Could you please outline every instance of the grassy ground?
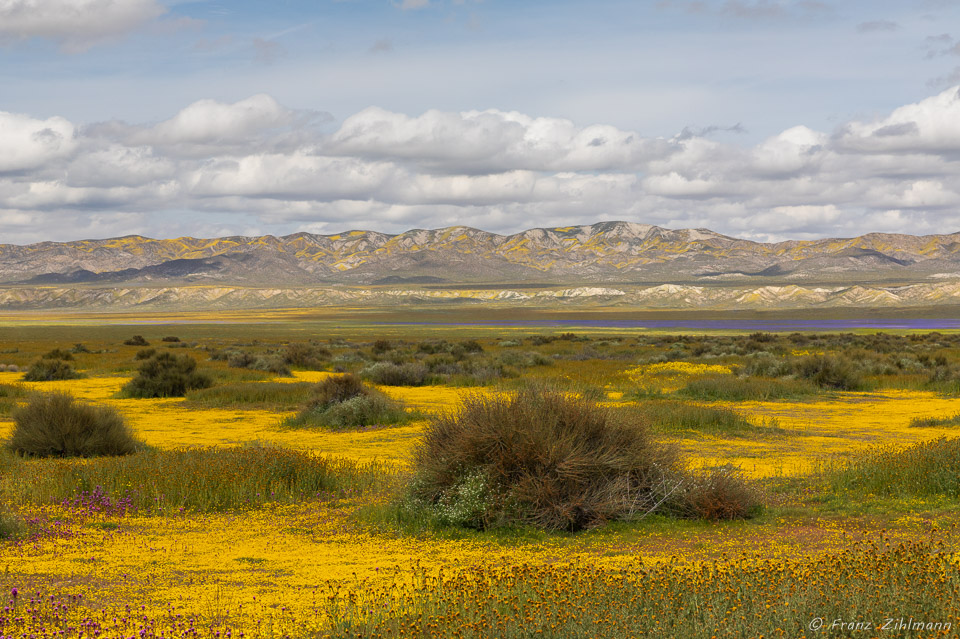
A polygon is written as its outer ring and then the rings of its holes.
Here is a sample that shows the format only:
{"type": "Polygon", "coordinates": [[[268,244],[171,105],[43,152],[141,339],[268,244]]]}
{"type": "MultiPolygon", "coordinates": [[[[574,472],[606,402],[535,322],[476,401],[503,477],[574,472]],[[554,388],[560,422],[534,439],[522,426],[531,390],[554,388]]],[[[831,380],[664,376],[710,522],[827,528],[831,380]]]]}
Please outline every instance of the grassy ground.
{"type": "MultiPolygon", "coordinates": [[[[103,635],[230,636],[532,636],[890,636],[841,625],[911,618],[926,625],[898,630],[897,636],[954,636],[960,622],[960,579],[953,561],[960,504],[954,493],[908,494],[879,490],[890,474],[838,475],[859,454],[893,454],[903,446],[956,436],[957,395],[935,378],[938,355],[950,367],[960,360],[960,346],[950,335],[861,343],[838,337],[798,344],[781,337],[715,336],[705,339],[606,331],[559,338],[565,330],[542,332],[548,339],[529,339],[535,331],[359,327],[322,330],[324,324],[235,318],[248,324],[85,326],[11,326],[0,328],[0,363],[26,367],[46,352],[83,345],[72,362],[84,379],[24,383],[20,372],[0,372],[0,434],[11,432],[10,408],[34,392],[64,390],[82,400],[116,406],[151,450],[118,460],[25,460],[0,455],[0,503],[22,526],[14,538],[0,542],[0,587],[20,592],[0,618],[0,635],[99,625],[103,635]],[[461,374],[423,386],[381,386],[380,392],[423,415],[453,410],[464,395],[506,392],[537,379],[598,400],[615,410],[640,412],[660,439],[677,445],[695,468],[735,464],[758,482],[767,509],[753,520],[710,524],[652,516],[572,534],[519,529],[478,532],[398,520],[391,503],[406,482],[407,462],[424,422],[343,431],[286,429],[282,423],[308,401],[312,386],[339,370],[356,370],[390,359],[434,365],[439,375],[461,363],[505,363],[505,375],[466,382],[461,374]],[[713,400],[689,390],[704,380],[737,385],[760,351],[786,363],[816,353],[848,354],[852,361],[877,361],[863,372],[874,389],[852,392],[818,387],[785,399],[713,400]],[[139,333],[158,351],[170,347],[160,337],[176,334],[187,345],[172,352],[192,355],[217,384],[183,398],[122,399],[118,390],[136,373],[138,348],[121,342],[139,333]],[[213,354],[229,348],[281,357],[289,343],[312,340],[330,352],[317,371],[293,367],[292,378],[230,365],[213,354]],[[475,339],[483,351],[461,352],[475,339]]],[[[883,457],[890,469],[913,458],[883,457]]],[[[751,377],[794,383],[795,375],[751,377]]]]}

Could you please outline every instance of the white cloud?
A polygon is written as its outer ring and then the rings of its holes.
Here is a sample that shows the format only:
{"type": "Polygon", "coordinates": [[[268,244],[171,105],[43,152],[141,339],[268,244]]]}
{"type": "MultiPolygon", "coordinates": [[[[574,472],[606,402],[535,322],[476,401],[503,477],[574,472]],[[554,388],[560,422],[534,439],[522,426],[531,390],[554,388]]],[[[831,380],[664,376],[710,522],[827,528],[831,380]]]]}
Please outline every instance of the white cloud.
{"type": "Polygon", "coordinates": [[[653,139],[605,125],[578,126],[568,120],[501,111],[427,112],[416,117],[373,108],[356,113],[327,135],[316,127],[316,113],[290,110],[265,94],[232,103],[201,99],[153,126],[110,122],[80,128],[61,118],[40,119],[0,112],[0,212],[12,230],[6,239],[90,236],[94,229],[164,235],[220,228],[256,228],[277,234],[302,229],[370,228],[390,231],[464,223],[496,231],[620,219],[677,227],[706,227],[725,233],[762,240],[858,234],[871,231],[952,232],[960,219],[954,212],[960,204],[960,132],[957,87],[869,121],[849,122],[832,135],[798,124],[751,147],[724,143],[686,132],[672,139],[653,139]]]}
{"type": "Polygon", "coordinates": [[[885,118],[869,123],[851,122],[844,129],[839,139],[840,145],[853,151],[870,152],[902,152],[907,151],[960,153],[960,87],[954,86],[937,95],[918,102],[898,108],[885,118]]]}
{"type": "Polygon", "coordinates": [[[157,0],[0,0],[0,38],[22,40],[36,37],[49,39],[59,42],[64,50],[71,52],[81,52],[104,40],[127,33],[165,13],[166,9],[157,0]]]}
{"type": "Polygon", "coordinates": [[[74,126],[64,118],[55,117],[44,120],[37,120],[24,115],[0,112],[0,173],[34,169],[66,156],[76,147],[74,126]]]}

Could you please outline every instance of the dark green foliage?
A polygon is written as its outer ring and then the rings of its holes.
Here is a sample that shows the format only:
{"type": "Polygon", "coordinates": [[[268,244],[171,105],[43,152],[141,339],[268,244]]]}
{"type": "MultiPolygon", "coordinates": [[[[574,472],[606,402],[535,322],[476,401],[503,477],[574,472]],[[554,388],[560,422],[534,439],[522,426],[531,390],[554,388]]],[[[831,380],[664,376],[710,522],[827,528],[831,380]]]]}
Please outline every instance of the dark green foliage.
{"type": "Polygon", "coordinates": [[[821,388],[850,391],[864,390],[864,381],[863,376],[855,363],[846,357],[829,355],[815,355],[802,358],[795,364],[796,372],[802,378],[809,380],[821,388]]]}
{"type": "Polygon", "coordinates": [[[82,377],[80,373],[76,372],[70,364],[60,359],[41,359],[32,364],[25,374],[23,379],[26,381],[51,381],[75,379],[82,377]]]}
{"type": "Polygon", "coordinates": [[[371,352],[375,355],[381,355],[392,350],[394,348],[391,342],[387,340],[383,339],[378,339],[372,344],[371,348],[371,352]]]}
{"type": "Polygon", "coordinates": [[[673,450],[653,441],[646,427],[631,415],[611,412],[594,403],[544,389],[526,388],[514,396],[468,397],[457,412],[432,419],[415,453],[412,498],[430,508],[442,522],[480,528],[501,525],[530,524],[547,529],[576,530],[608,521],[627,518],[653,510],[682,484],[681,465],[673,450]]]}
{"type": "Polygon", "coordinates": [[[134,335],[134,336],[124,341],[124,344],[130,346],[149,346],[149,342],[141,335],[134,335]]]}
{"type": "Polygon", "coordinates": [[[149,359],[154,356],[157,352],[155,348],[146,348],[148,349],[143,349],[137,352],[134,357],[135,360],[145,360],[149,359]]]}
{"type": "Polygon", "coordinates": [[[69,351],[64,350],[56,348],[40,356],[43,359],[57,359],[61,360],[70,361],[74,360],[73,354],[69,351]]]}
{"type": "Polygon", "coordinates": [[[75,354],[88,353],[92,352],[83,344],[81,343],[76,343],[70,350],[70,352],[75,354]]]}
{"type": "Polygon", "coordinates": [[[376,384],[391,386],[419,386],[427,383],[428,369],[421,363],[405,363],[400,365],[389,362],[378,362],[364,369],[360,374],[366,379],[376,384]]]}
{"type": "Polygon", "coordinates": [[[331,357],[331,352],[327,349],[316,344],[308,343],[291,343],[286,346],[281,353],[281,357],[283,364],[305,369],[320,370],[324,368],[324,361],[331,357]]]}
{"type": "Polygon", "coordinates": [[[123,394],[129,397],[146,398],[183,396],[189,390],[211,387],[212,381],[209,376],[196,370],[197,362],[188,355],[176,355],[166,351],[153,356],[140,366],[138,376],[123,387],[123,394]]]}
{"type": "Polygon", "coordinates": [[[8,448],[20,454],[41,457],[86,457],[106,455],[124,455],[136,452],[140,446],[131,434],[119,413],[113,407],[92,405],[76,402],[71,395],[64,393],[51,393],[34,396],[26,406],[15,409],[13,413],[14,430],[7,444],[8,448]]]}
{"type": "Polygon", "coordinates": [[[179,337],[175,336],[166,336],[161,339],[162,342],[167,342],[176,343],[181,341],[179,337]]]}

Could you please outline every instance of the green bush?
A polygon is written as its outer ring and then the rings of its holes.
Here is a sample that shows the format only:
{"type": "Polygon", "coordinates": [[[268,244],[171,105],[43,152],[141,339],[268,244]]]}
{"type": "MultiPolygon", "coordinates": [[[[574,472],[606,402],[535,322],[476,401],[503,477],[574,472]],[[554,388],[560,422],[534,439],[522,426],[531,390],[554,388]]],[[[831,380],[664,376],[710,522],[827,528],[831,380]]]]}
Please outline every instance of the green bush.
{"type": "Polygon", "coordinates": [[[301,412],[287,421],[286,425],[293,427],[317,427],[340,430],[373,426],[383,426],[401,423],[409,419],[408,413],[385,397],[377,395],[359,395],[346,400],[325,406],[319,405],[301,412]]]}
{"type": "Polygon", "coordinates": [[[373,392],[358,378],[352,374],[329,376],[315,386],[315,399],[316,403],[324,406],[348,400],[358,396],[369,395],[373,392]]]}
{"type": "Polygon", "coordinates": [[[149,342],[141,335],[134,335],[134,336],[124,341],[124,344],[130,346],[149,346],[149,342]]]}
{"type": "Polygon", "coordinates": [[[64,350],[62,349],[56,348],[40,356],[43,359],[57,359],[61,360],[70,361],[74,360],[73,354],[69,351],[64,350]]]}
{"type": "Polygon", "coordinates": [[[389,362],[378,362],[362,370],[361,375],[366,379],[376,384],[390,386],[419,386],[427,383],[428,369],[420,363],[405,363],[400,365],[389,362]]]}
{"type": "Polygon", "coordinates": [[[176,343],[181,341],[179,337],[175,336],[166,336],[160,339],[162,340],[160,341],[165,342],[176,343]]]}
{"type": "Polygon", "coordinates": [[[331,352],[327,349],[321,346],[315,344],[303,343],[291,343],[284,348],[281,357],[284,364],[290,366],[295,366],[299,368],[318,370],[324,368],[324,361],[331,357],[331,352]]]}
{"type": "Polygon", "coordinates": [[[594,403],[553,391],[527,387],[514,396],[467,397],[458,411],[433,418],[415,452],[411,499],[428,507],[440,519],[476,528],[527,523],[547,529],[575,530],[652,511],[682,485],[681,465],[673,450],[654,441],[645,426],[633,415],[611,412],[594,403]]]}
{"type": "Polygon", "coordinates": [[[795,365],[796,372],[802,378],[809,380],[821,388],[850,391],[863,390],[864,386],[864,379],[856,364],[844,356],[815,355],[802,358],[795,365]]]}
{"type": "Polygon", "coordinates": [[[64,393],[51,393],[34,396],[26,405],[13,410],[14,429],[6,447],[22,455],[42,457],[86,457],[106,455],[124,455],[134,453],[140,446],[131,434],[120,414],[113,407],[92,405],[76,402],[71,395],[64,393]]]}
{"type": "Polygon", "coordinates": [[[31,365],[25,374],[23,379],[26,381],[52,381],[77,379],[83,376],[80,373],[76,372],[70,364],[60,359],[41,359],[31,365]]]}
{"type": "Polygon", "coordinates": [[[156,355],[157,351],[155,348],[147,348],[139,351],[135,354],[134,359],[138,361],[147,360],[156,355]]]}
{"type": "Polygon", "coordinates": [[[138,376],[123,387],[122,394],[128,397],[145,398],[184,396],[187,391],[212,386],[212,379],[207,375],[196,371],[197,362],[188,355],[180,356],[167,352],[154,355],[140,366],[138,376]]]}
{"type": "Polygon", "coordinates": [[[376,391],[367,387],[355,376],[351,374],[328,377],[314,387],[314,396],[307,406],[296,415],[285,422],[288,426],[301,428],[308,427],[317,427],[338,430],[379,425],[388,425],[402,423],[416,417],[404,411],[402,407],[376,391]]]}

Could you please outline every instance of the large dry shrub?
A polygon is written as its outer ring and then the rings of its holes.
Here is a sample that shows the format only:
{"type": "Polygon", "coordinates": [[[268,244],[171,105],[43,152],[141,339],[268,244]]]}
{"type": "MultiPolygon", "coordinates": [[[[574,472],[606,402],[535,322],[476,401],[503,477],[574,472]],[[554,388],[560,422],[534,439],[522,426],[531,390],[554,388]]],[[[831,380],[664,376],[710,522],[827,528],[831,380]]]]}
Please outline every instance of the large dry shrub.
{"type": "Polygon", "coordinates": [[[415,452],[415,479],[411,488],[414,498],[431,506],[440,519],[453,524],[483,528],[495,525],[525,523],[548,529],[575,530],[652,511],[682,485],[681,465],[672,449],[653,441],[647,428],[632,414],[612,412],[590,401],[551,390],[530,387],[512,396],[468,396],[458,411],[433,418],[415,452]]]}
{"type": "Polygon", "coordinates": [[[79,403],[66,392],[35,395],[25,406],[15,409],[13,413],[14,430],[7,444],[8,448],[20,454],[41,457],[86,457],[106,455],[124,455],[134,453],[141,446],[133,437],[120,414],[111,407],[79,403]]]}

